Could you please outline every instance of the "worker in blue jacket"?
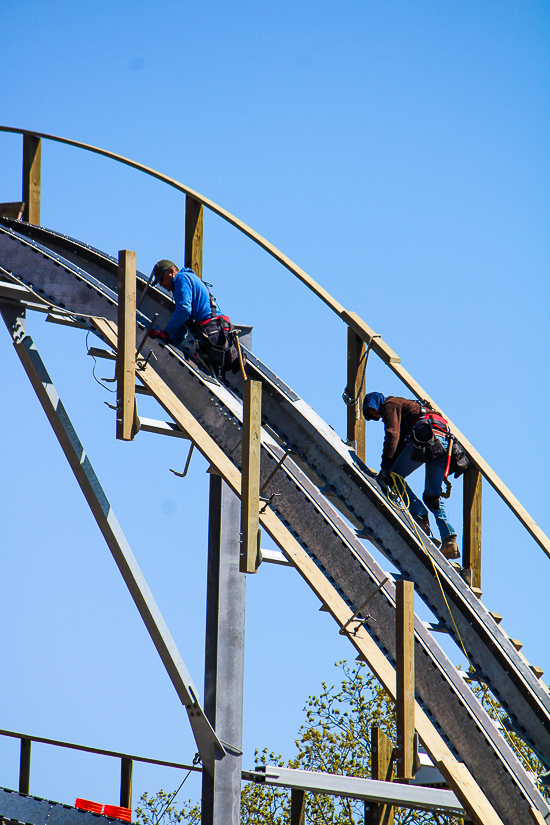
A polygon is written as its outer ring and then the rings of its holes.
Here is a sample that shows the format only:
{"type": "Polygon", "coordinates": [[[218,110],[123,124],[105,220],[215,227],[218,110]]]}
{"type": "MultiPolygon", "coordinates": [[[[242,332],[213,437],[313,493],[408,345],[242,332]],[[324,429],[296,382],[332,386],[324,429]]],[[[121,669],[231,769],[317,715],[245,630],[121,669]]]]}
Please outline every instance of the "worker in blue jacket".
{"type": "Polygon", "coordinates": [[[157,338],[181,347],[189,329],[193,333],[199,352],[214,370],[217,376],[224,378],[227,369],[235,373],[239,370],[239,358],[235,331],[228,317],[219,314],[214,299],[201,279],[189,268],[178,269],[174,261],[163,259],[155,264],[152,273],[152,281],[173,293],[176,308],[164,330],[154,329],[149,333],[151,338],[157,338]]]}
{"type": "MultiPolygon", "coordinates": [[[[164,330],[151,330],[150,337],[165,340],[170,339],[177,347],[181,345],[189,329],[194,332],[194,328],[212,319],[213,313],[211,295],[202,280],[189,268],[178,269],[175,263],[166,258],[156,263],[152,273],[154,285],[158,283],[164,288],[173,293],[175,304],[175,310],[164,330]]],[[[217,317],[216,311],[213,317],[217,317]]]]}

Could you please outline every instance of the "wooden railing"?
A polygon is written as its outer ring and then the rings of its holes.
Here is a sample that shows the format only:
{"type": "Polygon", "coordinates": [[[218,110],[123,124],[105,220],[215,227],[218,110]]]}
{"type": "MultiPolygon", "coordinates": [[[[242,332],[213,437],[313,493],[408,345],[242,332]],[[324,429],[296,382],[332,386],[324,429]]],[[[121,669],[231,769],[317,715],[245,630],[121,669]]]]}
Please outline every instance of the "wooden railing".
{"type": "Polygon", "coordinates": [[[136,169],[165,183],[186,195],[185,265],[196,267],[197,274],[201,275],[202,263],[202,208],[206,207],[232,225],[261,247],[284,266],[339,316],[348,327],[348,359],[347,380],[348,392],[353,398],[359,395],[355,406],[348,408],[347,439],[356,443],[358,456],[364,460],[365,454],[364,422],[361,412],[364,387],[359,391],[360,375],[367,345],[389,367],[416,398],[428,403],[447,419],[453,432],[463,446],[471,461],[471,466],[465,475],[463,517],[463,567],[471,570],[470,583],[476,588],[480,588],[482,476],[486,479],[550,559],[550,540],[523,506],[441,408],[402,366],[400,357],[354,312],[347,310],[320,285],[272,244],[239,219],[209,199],[187,186],[151,168],[125,157],[101,148],[58,136],[0,125],[0,131],[23,135],[23,200],[27,199],[24,216],[29,222],[40,223],[40,175],[41,139],[46,139],[83,149],[103,156],[136,169]]]}
{"type": "Polygon", "coordinates": [[[132,784],[133,762],[145,763],[185,770],[202,772],[202,767],[178,763],[127,754],[40,737],[0,729],[0,735],[8,737],[20,739],[21,743],[20,756],[19,793],[30,794],[31,744],[33,742],[116,758],[121,760],[120,801],[120,807],[132,808],[132,784]]]}

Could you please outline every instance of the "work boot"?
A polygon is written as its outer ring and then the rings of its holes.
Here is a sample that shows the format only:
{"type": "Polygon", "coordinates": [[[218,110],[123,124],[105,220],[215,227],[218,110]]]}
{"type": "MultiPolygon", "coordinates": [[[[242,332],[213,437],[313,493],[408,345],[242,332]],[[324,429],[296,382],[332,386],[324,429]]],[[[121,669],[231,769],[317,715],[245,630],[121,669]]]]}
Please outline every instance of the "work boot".
{"type": "Polygon", "coordinates": [[[442,553],[447,559],[452,560],[457,559],[460,555],[456,540],[456,536],[450,536],[443,541],[440,549],[442,553]]]}

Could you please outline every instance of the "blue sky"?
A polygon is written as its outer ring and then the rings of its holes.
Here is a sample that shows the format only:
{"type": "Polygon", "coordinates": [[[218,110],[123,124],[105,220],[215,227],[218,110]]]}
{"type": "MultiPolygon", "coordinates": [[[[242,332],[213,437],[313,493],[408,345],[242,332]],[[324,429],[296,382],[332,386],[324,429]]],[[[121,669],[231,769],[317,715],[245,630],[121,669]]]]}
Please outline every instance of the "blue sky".
{"type": "MultiPolygon", "coordinates": [[[[543,2],[277,2],[180,2],[119,4],[30,2],[2,7],[4,71],[0,80],[0,124],[65,136],[120,153],[173,177],[222,205],[274,243],[349,309],[358,312],[402,358],[404,365],[450,416],[548,533],[548,376],[549,9],[543,2]]],[[[4,332],[1,350],[3,363],[1,513],[5,584],[1,610],[5,628],[0,728],[185,762],[195,753],[184,715],[4,332]]],[[[190,478],[178,480],[167,470],[183,467],[185,447],[144,433],[132,444],[116,443],[107,394],[93,381],[83,335],[31,317],[28,325],[188,665],[202,691],[207,486],[206,463],[194,457],[190,478]]],[[[252,323],[257,353],[344,436],[345,327],[287,272],[218,217],[205,215],[204,268],[221,305],[237,323],[252,323]]],[[[295,573],[266,565],[248,581],[245,766],[253,765],[253,748],[265,746],[290,757],[307,696],[337,677],[333,662],[353,653],[295,573]]],[[[182,259],[184,196],[159,183],[104,159],[52,143],[43,143],[42,223],[115,255],[121,247],[136,250],[139,269],[147,273],[158,258],[182,259]]],[[[486,487],[483,529],[483,601],[504,616],[505,630],[523,642],[526,657],[550,674],[547,610],[550,561],[486,487]]],[[[98,758],[60,755],[35,747],[31,785],[33,793],[71,803],[76,795],[117,803],[118,767],[98,758]]],[[[21,137],[0,133],[0,201],[20,198],[21,137]]],[[[398,381],[374,358],[369,362],[368,389],[401,395],[398,381]]],[[[18,758],[15,743],[0,741],[1,786],[16,787],[18,758]]],[[[179,784],[175,774],[138,768],[135,793],[179,784]]],[[[382,433],[372,424],[368,433],[368,464],[378,466],[382,433]]],[[[460,524],[461,485],[457,482],[451,502],[453,517],[460,524]]]]}

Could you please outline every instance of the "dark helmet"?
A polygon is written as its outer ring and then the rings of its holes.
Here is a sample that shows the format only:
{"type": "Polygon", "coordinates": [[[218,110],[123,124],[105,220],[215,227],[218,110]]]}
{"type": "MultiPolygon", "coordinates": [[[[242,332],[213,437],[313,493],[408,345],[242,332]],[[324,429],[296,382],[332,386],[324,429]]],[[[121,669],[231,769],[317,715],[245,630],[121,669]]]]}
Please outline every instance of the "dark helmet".
{"type": "Polygon", "coordinates": [[[156,263],[151,273],[153,277],[152,281],[154,285],[158,283],[162,280],[164,273],[174,267],[177,269],[177,265],[172,261],[168,259],[162,259],[156,263]]]}

